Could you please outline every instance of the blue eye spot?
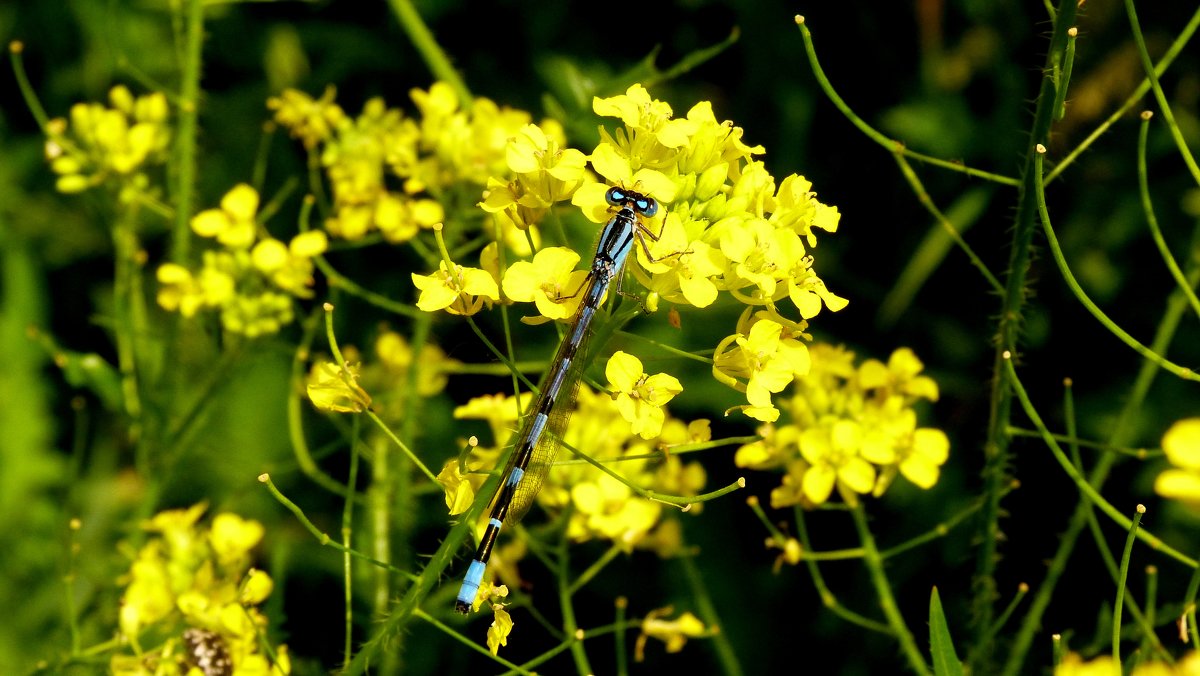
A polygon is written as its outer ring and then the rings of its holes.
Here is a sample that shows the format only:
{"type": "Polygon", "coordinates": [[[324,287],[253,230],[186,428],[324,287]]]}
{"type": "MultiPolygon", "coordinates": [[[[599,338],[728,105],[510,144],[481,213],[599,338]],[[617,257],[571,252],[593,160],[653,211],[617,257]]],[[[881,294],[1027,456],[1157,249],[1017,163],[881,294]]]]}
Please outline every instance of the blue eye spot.
{"type": "Polygon", "coordinates": [[[651,198],[647,198],[643,197],[635,202],[635,208],[643,215],[649,218],[651,218],[655,216],[658,210],[658,205],[657,201],[651,198]]]}
{"type": "Polygon", "coordinates": [[[615,187],[610,187],[606,194],[606,201],[613,206],[619,206],[628,200],[628,198],[625,192],[619,188],[615,187]]]}

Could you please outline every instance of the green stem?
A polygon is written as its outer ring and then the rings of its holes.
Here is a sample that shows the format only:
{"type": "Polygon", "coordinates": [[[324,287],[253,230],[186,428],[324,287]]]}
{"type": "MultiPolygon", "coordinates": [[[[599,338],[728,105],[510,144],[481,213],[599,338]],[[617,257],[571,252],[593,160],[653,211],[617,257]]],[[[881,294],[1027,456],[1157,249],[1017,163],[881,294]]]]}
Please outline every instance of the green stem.
{"type": "Polygon", "coordinates": [[[196,144],[204,30],[203,0],[186,0],[186,30],[180,89],[180,99],[176,139],[174,170],[176,179],[174,189],[175,221],[171,239],[170,261],[185,266],[189,256],[191,237],[189,225],[193,210],[194,188],[196,173],[196,144]]]}
{"type": "Polygon", "coordinates": [[[987,639],[993,632],[997,594],[995,572],[1001,535],[1002,498],[1008,493],[1011,481],[1008,468],[1012,465],[1007,430],[1011,418],[1012,392],[1006,374],[1005,350],[1018,346],[1022,318],[1027,297],[1027,285],[1036,221],[1035,181],[1040,181],[1040,173],[1034,173],[1037,144],[1048,137],[1054,114],[1055,85],[1051,75],[1054,65],[1062,61],[1069,26],[1074,22],[1077,6],[1076,0],[1061,0],[1044,67],[1044,71],[1026,151],[1016,210],[1005,288],[1001,303],[995,341],[987,434],[984,446],[984,468],[983,473],[985,502],[982,510],[973,599],[974,643],[966,662],[975,668],[990,663],[994,647],[987,639]]]}
{"type": "Polygon", "coordinates": [[[910,667],[917,673],[925,676],[931,673],[923,656],[904,620],[897,605],[884,569],[883,560],[878,551],[868,524],[864,508],[860,499],[850,510],[864,551],[863,561],[867,568],[880,605],[892,634],[897,639],[910,667]]]}
{"type": "MultiPolygon", "coordinates": [[[[1056,585],[1065,573],[1079,535],[1088,524],[1094,507],[1086,496],[1081,494],[1067,528],[1060,536],[1058,548],[1010,646],[1008,657],[1001,673],[1007,676],[1014,676],[1020,672],[1035,638],[1040,635],[1044,615],[1051,602],[1056,585]]],[[[1130,435],[1134,421],[1141,416],[1142,406],[1158,371],[1157,364],[1144,360],[1126,401],[1113,425],[1108,447],[1120,447],[1130,435]]],[[[1188,305],[1181,291],[1177,290],[1170,296],[1151,348],[1161,353],[1170,345],[1188,305]]],[[[1100,457],[1088,476],[1088,484],[1099,492],[1114,464],[1122,457],[1113,453],[1106,453],[1100,457]]],[[[1193,267],[1188,274],[1191,287],[1200,282],[1200,268],[1193,267]]],[[[1192,578],[1200,588],[1200,570],[1192,578]]],[[[1184,598],[1193,598],[1197,589],[1192,588],[1192,594],[1184,598]]]]}
{"type": "Polygon", "coordinates": [[[716,651],[722,672],[731,676],[738,676],[743,673],[741,666],[727,633],[720,630],[722,623],[700,572],[690,555],[685,554],[676,558],[683,569],[688,582],[692,600],[696,607],[699,616],[708,627],[713,630],[711,641],[716,651]]]}
{"type": "Polygon", "coordinates": [[[343,575],[345,614],[343,657],[343,665],[348,664],[352,655],[353,617],[353,575],[352,558],[350,554],[352,539],[354,492],[357,480],[359,462],[358,443],[360,428],[359,419],[355,417],[354,430],[350,443],[351,459],[346,488],[347,495],[343,508],[341,535],[343,547],[343,575]]]}
{"type": "Polygon", "coordinates": [[[1037,202],[1037,210],[1053,257],[1065,282],[1080,302],[1106,329],[1132,349],[1164,369],[1183,379],[1196,381],[1200,381],[1200,375],[1191,369],[1168,360],[1135,339],[1114,322],[1088,297],[1070,271],[1053,230],[1045,203],[1044,184],[1040,179],[1042,172],[1044,147],[1036,153],[1034,172],[1037,178],[1034,191],[1037,202]]]}
{"type": "Polygon", "coordinates": [[[473,96],[463,80],[451,64],[449,59],[423,21],[410,0],[389,0],[389,4],[409,38],[426,63],[435,78],[448,84],[453,88],[463,109],[468,111],[473,103],[473,96]]]}
{"type": "Polygon", "coordinates": [[[1175,280],[1179,289],[1184,293],[1197,316],[1200,317],[1200,300],[1188,284],[1184,274],[1167,246],[1158,223],[1149,191],[1149,184],[1146,157],[1146,152],[1149,124],[1151,116],[1148,110],[1141,114],[1142,121],[1139,132],[1137,156],[1137,164],[1140,196],[1144,214],[1152,237],[1168,269],[1175,280]]]}
{"type": "Polygon", "coordinates": [[[1129,529],[1121,561],[1120,572],[1117,584],[1117,594],[1114,602],[1112,626],[1112,657],[1115,664],[1121,664],[1120,653],[1121,618],[1124,605],[1123,601],[1132,549],[1141,519],[1145,512],[1145,507],[1139,503],[1129,529]]]}
{"type": "Polygon", "coordinates": [[[1149,55],[1132,0],[1125,0],[1125,7],[1130,23],[1132,36],[1155,98],[1180,155],[1197,185],[1200,185],[1200,168],[1190,150],[1176,121],[1169,103],[1161,87],[1155,67],[1149,55]]]}
{"type": "Polygon", "coordinates": [[[797,16],[796,20],[801,32],[811,69],[820,87],[827,97],[846,118],[865,135],[890,153],[896,153],[932,165],[1010,186],[1019,186],[1021,182],[1016,178],[1005,176],[968,167],[959,162],[949,161],[909,150],[900,141],[889,138],[869,125],[854,113],[834,90],[819,63],[808,27],[803,17],[797,16]]]}

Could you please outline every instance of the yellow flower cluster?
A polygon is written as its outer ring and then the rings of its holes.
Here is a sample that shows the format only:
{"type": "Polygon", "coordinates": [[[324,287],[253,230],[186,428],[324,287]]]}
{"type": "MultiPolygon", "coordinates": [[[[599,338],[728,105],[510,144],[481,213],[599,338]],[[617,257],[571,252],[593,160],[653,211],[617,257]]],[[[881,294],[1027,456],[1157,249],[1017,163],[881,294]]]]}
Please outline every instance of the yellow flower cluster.
{"type": "MultiPolygon", "coordinates": [[[[1067,654],[1054,670],[1054,676],[1108,676],[1112,674],[1124,673],[1122,666],[1113,660],[1111,656],[1105,654],[1087,662],[1079,654],[1071,652],[1067,654]]],[[[1200,651],[1192,650],[1173,664],[1154,660],[1139,661],[1129,673],[1133,676],[1194,676],[1200,673],[1200,651]]]]}
{"type": "Polygon", "coordinates": [[[544,130],[530,124],[529,113],[500,107],[488,99],[477,98],[468,110],[461,109],[453,89],[445,83],[435,83],[428,91],[413,89],[410,95],[420,114],[420,120],[407,117],[399,109],[389,108],[379,97],[368,101],[359,117],[351,118],[334,101],[335,91],[330,87],[319,100],[291,89],[267,101],[276,121],[290,130],[310,151],[317,153],[331,185],[333,205],[324,227],[331,235],[355,241],[376,230],[390,243],[404,242],[445,219],[443,202],[454,202],[452,191],[465,189],[472,196],[495,175],[507,175],[505,153],[509,138],[523,132],[561,138],[561,129],[551,123],[544,130]]]}
{"type": "Polygon", "coordinates": [[[204,671],[208,673],[232,673],[252,675],[287,674],[291,669],[286,646],[277,646],[270,657],[261,651],[269,619],[256,608],[270,595],[274,583],[266,573],[250,567],[251,551],[265,535],[261,524],[229,513],[218,514],[206,528],[198,523],[206,507],[202,504],[186,509],[161,512],[144,526],[153,535],[138,553],[126,579],[119,618],[121,638],[132,647],[134,654],[115,654],[110,661],[111,673],[123,676],[184,675],[205,664],[225,666],[225,671],[204,671]]]}
{"type": "MultiPolygon", "coordinates": [[[[636,245],[634,275],[652,292],[648,307],[659,299],[700,308],[713,304],[722,290],[753,309],[778,328],[761,327],[755,337],[742,331],[717,347],[716,379],[748,394],[744,413],[765,422],[779,416],[770,399],[807,368],[803,330],[823,306],[839,311],[847,302],[829,291],[814,271],[810,249],[816,245],[816,230],[835,231],[840,217],[836,209],[818,202],[807,179],[793,174],[777,182],[753,156],[764,149],[743,144],[741,128],[715,118],[710,104],[703,101],[678,120],[667,103],[652,99],[643,86],[633,85],[625,94],[593,101],[596,114],[618,118],[624,125],[613,133],[601,128],[601,140],[589,156],[568,147],[545,126],[527,125],[509,139],[502,171],[491,177],[480,208],[494,215],[499,233],[534,229],[558,202],[572,201],[593,222],[602,223],[612,215],[604,194],[611,183],[657,199],[665,208],[644,224],[652,234],[636,245]],[[798,316],[789,320],[775,305],[786,297],[798,316]],[[771,354],[760,352],[767,331],[777,336],[771,354]],[[606,183],[590,181],[587,163],[606,183]],[[742,351],[728,350],[736,342],[742,351]]],[[[500,271],[495,252],[486,252],[480,269],[455,265],[452,275],[445,260],[433,275],[412,275],[421,292],[418,308],[470,315],[497,301],[534,302],[540,317],[526,322],[570,319],[577,311],[586,274],[577,251],[547,246],[527,261],[518,261],[500,271]]],[[[526,243],[537,243],[532,233],[526,243]]]]}
{"type": "Polygon", "coordinates": [[[936,401],[939,388],[931,378],[920,374],[924,366],[909,348],[896,349],[886,364],[870,358],[856,367],[852,351],[818,343],[810,348],[811,370],[795,380],[792,398],[783,405],[791,420],[786,424],[765,426],[760,432],[762,439],[741,447],[734,458],[738,466],[759,469],[783,469],[782,484],[771,492],[771,505],[776,508],[798,504],[813,506],[827,502],[835,488],[846,502],[854,502],[860,494],[882,495],[898,473],[921,488],[930,488],[937,482],[941,466],[948,458],[949,442],[942,430],[918,427],[914,405],[920,400],[936,401]]]}
{"type": "MultiPolygon", "coordinates": [[[[537,498],[540,505],[555,512],[571,509],[566,534],[575,542],[606,538],[629,549],[640,546],[665,552],[673,549],[658,540],[670,534],[663,530],[663,506],[656,502],[638,499],[631,485],[675,495],[697,495],[707,480],[701,464],[684,463],[674,456],[665,456],[655,448],[708,440],[708,426],[700,421],[689,426],[673,418],[623,416],[622,392],[614,397],[595,393],[584,384],[578,391],[577,410],[563,434],[564,445],[585,450],[590,457],[614,468],[625,481],[620,480],[582,461],[556,467],[549,473],[537,498]],[[647,436],[641,433],[648,427],[655,433],[647,436]]],[[[477,398],[455,410],[455,418],[487,420],[495,436],[495,446],[474,451],[467,465],[472,472],[494,468],[518,420],[518,405],[511,397],[491,396],[477,398]]],[[[464,511],[471,503],[485,475],[461,473],[457,459],[448,461],[439,476],[446,493],[446,500],[452,514],[464,511]]],[[[528,396],[522,398],[521,406],[528,406],[528,396]]],[[[632,369],[640,372],[640,363],[632,369]]]]}
{"type": "Polygon", "coordinates": [[[308,375],[306,386],[308,397],[316,408],[330,412],[358,412],[371,408],[388,420],[401,420],[406,412],[411,410],[411,402],[393,395],[408,389],[410,373],[415,363],[420,365],[416,370],[415,395],[421,397],[432,397],[443,390],[447,382],[447,371],[459,363],[449,358],[437,345],[426,342],[418,355],[400,334],[385,328],[376,338],[374,346],[375,358],[366,364],[360,364],[359,350],[352,346],[343,347],[342,353],[348,364],[345,371],[332,361],[321,359],[315,360],[308,375]],[[380,401],[374,401],[367,391],[381,392],[380,401]]]}
{"type": "Polygon", "coordinates": [[[148,188],[149,182],[143,171],[148,167],[165,161],[171,131],[167,124],[168,108],[166,97],[158,92],[135,98],[125,86],[115,86],[109,93],[110,108],[100,103],[78,103],[71,107],[69,119],[55,118],[48,123],[45,155],[53,171],[59,175],[55,186],[62,193],[77,193],[108,182],[119,188],[148,188]]]}
{"type": "Polygon", "coordinates": [[[327,239],[323,231],[312,231],[299,234],[286,244],[267,235],[256,221],[260,197],[251,186],[241,184],[230,190],[222,199],[220,208],[202,211],[191,220],[191,228],[197,235],[215,240],[223,248],[204,252],[200,270],[195,272],[175,263],[162,264],[156,272],[160,286],[157,296],[159,305],[169,311],[177,311],[186,317],[193,317],[202,310],[218,310],[225,330],[250,337],[274,333],[293,320],[292,298],[311,298],[313,282],[313,257],[326,251],[327,239]]]}

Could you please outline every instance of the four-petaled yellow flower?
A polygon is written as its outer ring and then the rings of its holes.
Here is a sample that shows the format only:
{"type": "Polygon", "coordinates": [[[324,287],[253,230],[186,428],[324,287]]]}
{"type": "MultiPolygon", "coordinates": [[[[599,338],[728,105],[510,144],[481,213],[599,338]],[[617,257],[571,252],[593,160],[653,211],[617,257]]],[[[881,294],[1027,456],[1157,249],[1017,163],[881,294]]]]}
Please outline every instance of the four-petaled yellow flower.
{"type": "Polygon", "coordinates": [[[318,409],[331,412],[360,412],[370,407],[372,398],[358,383],[359,366],[348,364],[344,370],[331,361],[321,361],[313,364],[309,374],[306,390],[309,398],[318,409]]]}
{"type": "Polygon", "coordinates": [[[632,433],[640,436],[644,439],[652,439],[661,433],[665,414],[661,408],[682,391],[682,386],[676,377],[663,373],[652,375],[644,373],[642,363],[634,356],[619,350],[607,361],[606,376],[614,391],[612,395],[623,418],[631,423],[632,433]]]}
{"type": "Polygon", "coordinates": [[[421,291],[417,304],[418,308],[429,313],[444,309],[451,314],[460,315],[472,315],[480,311],[485,304],[499,300],[499,292],[494,277],[484,269],[467,267],[455,264],[453,275],[449,272],[446,262],[442,261],[437,272],[427,275],[410,274],[415,287],[421,291]]]}
{"type": "Polygon", "coordinates": [[[797,376],[807,373],[810,366],[808,351],[805,345],[783,334],[783,325],[768,319],[762,319],[751,326],[748,335],[736,334],[725,339],[719,344],[715,352],[712,373],[717,380],[746,393],[749,406],[742,409],[747,416],[765,422],[774,422],[780,413],[771,400],[772,394],[780,392],[797,376]]]}
{"type": "Polygon", "coordinates": [[[220,208],[202,211],[191,220],[192,231],[203,237],[215,238],[222,244],[232,249],[247,249],[253,244],[256,236],[256,227],[255,218],[259,204],[259,194],[248,184],[239,184],[230,190],[222,199],[220,208]]]}
{"type": "Polygon", "coordinates": [[[572,250],[560,247],[547,247],[538,252],[531,261],[519,261],[512,264],[506,272],[503,281],[503,289],[506,297],[519,302],[534,302],[541,316],[550,320],[559,320],[574,316],[583,298],[582,289],[588,274],[586,270],[575,270],[580,257],[572,250]]]}

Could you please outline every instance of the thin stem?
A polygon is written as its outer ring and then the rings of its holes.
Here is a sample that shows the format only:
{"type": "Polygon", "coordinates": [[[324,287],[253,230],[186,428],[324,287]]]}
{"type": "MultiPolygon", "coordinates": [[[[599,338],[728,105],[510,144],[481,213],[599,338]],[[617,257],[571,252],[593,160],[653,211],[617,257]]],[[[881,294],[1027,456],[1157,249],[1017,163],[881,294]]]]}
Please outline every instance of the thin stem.
{"type": "Polygon", "coordinates": [[[735,676],[744,673],[726,632],[720,631],[721,621],[701,574],[690,555],[685,554],[676,558],[683,569],[689,584],[690,596],[696,607],[700,617],[712,631],[711,641],[717,655],[723,673],[735,676]]]}
{"type": "Polygon", "coordinates": [[[282,494],[270,478],[269,474],[264,473],[257,479],[266,486],[273,497],[292,513],[300,522],[318,541],[323,546],[329,546],[340,552],[345,552],[355,557],[386,569],[412,582],[423,583],[424,576],[414,574],[373,558],[344,545],[334,540],[327,534],[319,530],[308,518],[299,506],[282,494]]]}
{"type": "Polygon", "coordinates": [[[1114,604],[1112,626],[1112,657],[1115,664],[1120,664],[1120,649],[1121,619],[1125,589],[1132,549],[1141,519],[1145,512],[1145,507],[1139,504],[1136,510],[1130,526],[1122,556],[1119,576],[1117,583],[1117,592],[1114,604]]]}
{"type": "MultiPolygon", "coordinates": [[[[1026,414],[1038,429],[1043,432],[1043,439],[1049,447],[1054,457],[1067,475],[1093,505],[1109,516],[1111,520],[1123,528],[1128,529],[1132,527],[1132,522],[1103,497],[1078,471],[1058,444],[1049,434],[1040,416],[1034,407],[1018,377],[1010,359],[1005,359],[1009,379],[1015,394],[1026,414]]],[[[1200,562],[1171,547],[1161,540],[1144,529],[1137,529],[1137,537],[1154,549],[1190,567],[1200,566],[1200,562]]]]}
{"type": "MultiPolygon", "coordinates": [[[[1146,77],[1114,112],[1099,125],[1077,146],[1069,153],[1047,175],[1045,180],[1047,184],[1054,180],[1060,175],[1093,144],[1113,125],[1124,117],[1127,112],[1140,102],[1145,94],[1150,88],[1150,80],[1146,77]]],[[[1161,75],[1175,60],[1200,26],[1200,6],[1196,11],[1155,67],[1154,73],[1161,75]]]]}
{"type": "Polygon", "coordinates": [[[1178,287],[1185,295],[1197,316],[1200,317],[1200,300],[1188,284],[1185,276],[1169,249],[1161,232],[1150,196],[1146,154],[1148,131],[1151,118],[1149,111],[1144,111],[1141,117],[1142,122],[1139,129],[1137,156],[1137,165],[1139,184],[1139,193],[1144,214],[1153,240],[1178,287]]]}
{"type": "Polygon", "coordinates": [[[1044,184],[1041,179],[1043,163],[1044,147],[1035,153],[1034,172],[1037,179],[1034,190],[1037,203],[1037,211],[1042,223],[1052,255],[1066,283],[1083,306],[1106,328],[1116,337],[1145,358],[1154,362],[1164,369],[1186,380],[1200,381],[1200,375],[1191,369],[1177,364],[1161,356],[1132,337],[1108,317],[1085,293],[1071,272],[1053,230],[1045,201],[1044,184]]]}
{"type": "Polygon", "coordinates": [[[352,540],[354,492],[357,480],[359,462],[358,441],[360,424],[359,419],[355,417],[354,428],[351,443],[351,459],[346,488],[347,495],[343,508],[341,533],[343,548],[343,575],[345,616],[343,656],[343,665],[348,664],[352,656],[353,616],[353,577],[352,558],[349,552],[352,540]]]}
{"type": "Polygon", "coordinates": [[[865,135],[890,153],[897,153],[925,163],[1005,185],[1016,186],[1020,185],[1019,179],[967,167],[959,162],[949,161],[909,150],[900,141],[889,138],[869,125],[854,113],[835,91],[822,69],[817,58],[811,35],[803,17],[797,15],[796,20],[801,32],[811,69],[821,89],[840,112],[865,135]]]}
{"type": "Polygon", "coordinates": [[[1149,55],[1132,0],[1125,0],[1126,12],[1130,22],[1132,36],[1155,98],[1180,155],[1197,185],[1200,185],[1200,169],[1185,140],[1159,81],[1157,72],[1149,55]]]}
{"type": "Polygon", "coordinates": [[[892,634],[898,641],[911,669],[924,676],[931,673],[920,649],[917,645],[900,612],[891,590],[891,585],[886,576],[883,564],[867,521],[865,511],[860,500],[850,511],[865,552],[864,561],[868,571],[880,605],[892,634]]]}
{"type": "Polygon", "coordinates": [[[469,110],[473,102],[472,94],[418,13],[410,0],[389,0],[389,4],[403,28],[435,78],[450,85],[454,90],[463,109],[469,110]]]}
{"type": "Polygon", "coordinates": [[[186,28],[180,88],[180,98],[173,169],[176,180],[174,184],[173,199],[175,210],[175,220],[171,240],[170,261],[186,266],[190,250],[191,234],[189,224],[193,211],[194,189],[196,174],[196,145],[204,31],[203,0],[187,0],[185,22],[186,28]]]}

